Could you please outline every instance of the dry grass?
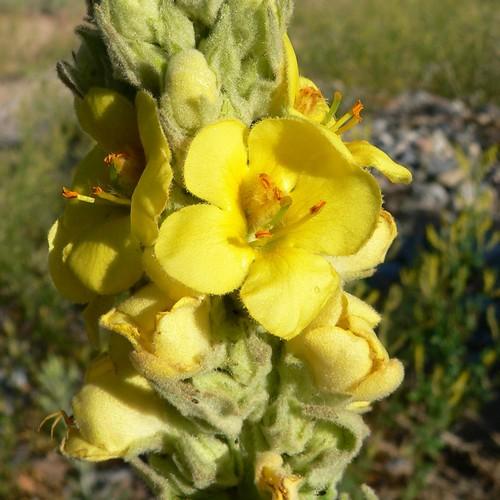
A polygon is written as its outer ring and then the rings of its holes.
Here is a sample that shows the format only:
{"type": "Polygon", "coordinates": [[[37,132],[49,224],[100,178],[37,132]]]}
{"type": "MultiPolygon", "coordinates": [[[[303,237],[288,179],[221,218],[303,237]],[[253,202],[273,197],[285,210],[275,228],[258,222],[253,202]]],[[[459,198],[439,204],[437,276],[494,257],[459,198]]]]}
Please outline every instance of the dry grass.
{"type": "Polygon", "coordinates": [[[73,33],[76,25],[83,15],[84,8],[83,1],[81,5],[73,5],[62,10],[53,15],[49,15],[34,11],[24,11],[0,12],[0,72],[0,79],[5,80],[24,76],[34,71],[41,70],[54,65],[59,58],[66,57],[72,48],[77,44],[76,38],[73,33]]]}
{"type": "Polygon", "coordinates": [[[349,88],[356,88],[362,95],[392,95],[408,89],[422,89],[450,97],[471,97],[481,101],[500,101],[498,82],[500,78],[500,29],[500,10],[495,0],[358,0],[297,0],[292,35],[304,71],[329,85],[335,80],[340,80],[349,88]]]}

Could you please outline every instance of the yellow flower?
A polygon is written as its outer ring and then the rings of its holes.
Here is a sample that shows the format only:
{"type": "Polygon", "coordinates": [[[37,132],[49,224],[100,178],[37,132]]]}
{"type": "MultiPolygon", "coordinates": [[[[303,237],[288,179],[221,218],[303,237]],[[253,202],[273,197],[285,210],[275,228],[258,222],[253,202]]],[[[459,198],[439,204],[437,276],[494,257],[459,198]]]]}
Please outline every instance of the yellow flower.
{"type": "Polygon", "coordinates": [[[73,411],[72,425],[68,428],[68,433],[61,446],[61,452],[72,457],[92,461],[100,461],[121,457],[134,456],[147,451],[161,449],[162,439],[166,429],[170,429],[170,419],[164,402],[153,390],[147,381],[136,373],[126,377],[117,372],[111,358],[105,355],[93,362],[89,368],[83,388],[74,398],[72,403],[73,411]]]}
{"type": "Polygon", "coordinates": [[[63,188],[63,195],[68,201],[63,215],[54,225],[49,234],[49,266],[54,282],[63,295],[76,302],[88,302],[95,294],[110,295],[126,289],[138,280],[142,274],[141,247],[152,245],[157,237],[159,216],[165,207],[172,175],[170,165],[170,151],[160,125],[154,100],[144,92],[138,92],[134,106],[125,98],[113,91],[94,88],[82,99],[77,99],[75,104],[81,127],[98,143],[77,167],[71,189],[63,188]]]}
{"type": "Polygon", "coordinates": [[[184,297],[177,301],[173,300],[154,284],[148,284],[121,304],[101,317],[102,326],[127,338],[135,348],[134,361],[146,367],[157,376],[185,378],[194,374],[202,365],[204,358],[211,348],[210,305],[209,298],[184,297]]]}
{"type": "Polygon", "coordinates": [[[250,314],[271,333],[287,339],[299,334],[313,319],[339,285],[338,276],[324,256],[354,255],[374,232],[381,208],[381,195],[378,185],[370,174],[357,167],[351,154],[336,134],[310,121],[297,118],[263,120],[248,130],[243,123],[235,120],[221,121],[203,128],[192,141],[185,160],[184,173],[186,187],[192,194],[209,203],[189,206],[172,214],[163,222],[154,250],[154,258],[169,276],[198,292],[208,294],[225,294],[241,287],[240,296],[250,314]]]}
{"type": "Polygon", "coordinates": [[[400,360],[390,359],[387,352],[372,329],[380,320],[379,315],[368,305],[352,295],[345,294],[339,308],[336,297],[317,319],[312,328],[306,329],[303,333],[287,343],[287,349],[298,357],[304,360],[312,373],[318,388],[333,393],[343,393],[351,395],[358,406],[387,396],[399,386],[403,378],[404,370],[400,360]]]}
{"type": "MultiPolygon", "coordinates": [[[[292,45],[287,37],[285,45],[286,98],[289,114],[302,116],[317,123],[319,123],[340,136],[349,130],[361,121],[362,102],[358,101],[351,110],[337,119],[336,114],[343,96],[338,92],[335,93],[330,107],[318,88],[311,80],[300,76],[296,56],[292,45]]],[[[365,141],[344,142],[352,154],[355,163],[360,167],[374,167],[387,177],[391,182],[408,183],[412,180],[411,172],[403,166],[395,162],[381,150],[365,141]]]]}

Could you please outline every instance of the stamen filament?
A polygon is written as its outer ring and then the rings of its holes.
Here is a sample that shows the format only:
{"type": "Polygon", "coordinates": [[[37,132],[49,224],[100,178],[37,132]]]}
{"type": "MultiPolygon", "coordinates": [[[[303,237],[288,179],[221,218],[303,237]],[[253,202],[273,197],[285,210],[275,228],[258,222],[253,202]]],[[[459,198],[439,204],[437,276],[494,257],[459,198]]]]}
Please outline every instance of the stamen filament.
{"type": "Polygon", "coordinates": [[[310,208],[307,214],[306,214],[291,224],[289,224],[279,229],[273,233],[273,239],[275,239],[290,231],[295,229],[299,227],[303,224],[307,222],[317,215],[323,208],[326,204],[327,201],[321,200],[310,208]]]}
{"type": "Polygon", "coordinates": [[[336,113],[339,107],[342,100],[342,96],[341,92],[337,91],[335,91],[332,99],[332,103],[329,110],[327,114],[324,118],[322,122],[323,125],[327,125],[332,119],[336,122],[336,113]]]}
{"type": "Polygon", "coordinates": [[[338,121],[337,120],[331,129],[334,132],[338,132],[339,129],[350,120],[353,118],[353,114],[351,112],[347,112],[349,113],[345,113],[338,121]]]}
{"type": "Polygon", "coordinates": [[[73,191],[63,186],[62,189],[62,196],[66,199],[70,200],[71,199],[76,199],[76,200],[88,203],[95,203],[95,198],[89,196],[83,195],[75,191],[73,191]]]}
{"type": "Polygon", "coordinates": [[[280,209],[266,226],[268,228],[272,228],[279,224],[290,207],[292,203],[292,199],[288,196],[287,196],[280,199],[280,209]]]}
{"type": "Polygon", "coordinates": [[[120,196],[109,193],[105,191],[98,186],[92,187],[92,192],[97,198],[111,202],[117,204],[127,206],[131,206],[131,200],[120,196]]]}

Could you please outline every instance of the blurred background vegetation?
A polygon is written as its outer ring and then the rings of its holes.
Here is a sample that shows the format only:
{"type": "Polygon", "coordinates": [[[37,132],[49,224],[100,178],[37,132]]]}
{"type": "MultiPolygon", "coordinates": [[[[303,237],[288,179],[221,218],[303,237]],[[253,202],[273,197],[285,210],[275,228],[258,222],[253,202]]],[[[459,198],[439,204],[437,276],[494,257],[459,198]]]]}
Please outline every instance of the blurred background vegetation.
{"type": "MultiPolygon", "coordinates": [[[[391,353],[404,361],[407,373],[403,388],[367,416],[374,430],[361,456],[350,469],[342,487],[357,498],[355,485],[365,481],[379,491],[381,498],[500,499],[499,349],[499,287],[498,184],[492,184],[493,177],[499,178],[495,138],[500,133],[494,120],[478,154],[470,155],[450,139],[460,181],[451,185],[452,194],[459,202],[450,210],[396,212],[402,235],[382,269],[372,278],[355,285],[355,292],[371,302],[385,315],[379,333],[391,353]],[[414,238],[415,226],[427,227],[421,238],[414,238]]],[[[0,0],[0,371],[0,499],[148,498],[148,493],[119,463],[97,467],[65,461],[56,452],[47,432],[35,432],[44,415],[60,409],[70,411],[70,401],[81,380],[82,371],[89,354],[78,310],[61,299],[51,285],[46,268],[46,232],[61,209],[60,186],[68,182],[72,168],[90,144],[77,127],[69,93],[55,78],[54,61],[68,56],[77,43],[72,31],[84,14],[84,0],[0,0]]],[[[373,117],[387,109],[402,92],[412,101],[411,91],[424,91],[461,102],[480,115],[500,104],[500,10],[495,0],[297,0],[292,35],[304,73],[316,79],[327,93],[340,88],[349,97],[360,97],[373,111],[373,117]]],[[[377,135],[368,113],[362,132],[377,135]]],[[[415,191],[404,191],[403,196],[413,196],[415,191]]],[[[413,169],[426,169],[416,161],[413,169]]]]}

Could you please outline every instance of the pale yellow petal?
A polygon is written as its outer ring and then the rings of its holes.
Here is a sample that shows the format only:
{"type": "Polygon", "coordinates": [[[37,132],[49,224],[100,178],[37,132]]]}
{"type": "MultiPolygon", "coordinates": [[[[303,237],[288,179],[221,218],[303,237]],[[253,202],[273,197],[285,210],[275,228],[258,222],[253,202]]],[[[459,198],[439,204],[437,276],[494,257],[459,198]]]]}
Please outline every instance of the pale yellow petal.
{"type": "Polygon", "coordinates": [[[377,266],[383,262],[389,248],[397,235],[397,228],[394,220],[390,213],[382,210],[379,215],[377,224],[372,235],[356,253],[352,255],[331,258],[331,262],[343,280],[346,282],[370,276],[375,272],[377,266]]]}
{"type": "Polygon", "coordinates": [[[94,362],[87,373],[85,384],[72,401],[74,418],[80,432],[77,441],[66,443],[65,453],[76,452],[83,449],[83,440],[95,447],[103,450],[103,455],[94,454],[96,450],[86,450],[90,455],[102,459],[119,456],[135,455],[149,449],[158,447],[161,443],[161,436],[165,431],[168,424],[165,404],[156,394],[145,379],[137,375],[124,379],[115,374],[113,363],[109,357],[102,357],[94,362]]]}
{"type": "Polygon", "coordinates": [[[338,286],[334,291],[324,306],[314,320],[309,324],[308,329],[312,329],[327,326],[336,326],[343,312],[345,299],[339,282],[338,286]]]}
{"type": "Polygon", "coordinates": [[[159,313],[169,310],[175,302],[169,297],[159,288],[154,284],[147,284],[123,302],[117,307],[112,309],[101,317],[101,325],[108,329],[124,336],[129,339],[134,346],[140,345],[146,348],[151,348],[153,336],[156,327],[157,317],[159,313]]]}
{"type": "Polygon", "coordinates": [[[50,275],[57,289],[64,297],[73,302],[78,303],[87,303],[96,295],[91,291],[79,280],[66,263],[66,254],[65,249],[67,245],[67,239],[64,234],[59,228],[59,221],[56,221],[51,228],[48,235],[49,251],[49,257],[48,259],[50,275]]]}
{"type": "Polygon", "coordinates": [[[258,123],[251,129],[248,140],[250,169],[252,175],[267,173],[280,188],[288,193],[294,188],[299,174],[306,173],[312,176],[329,176],[333,173],[344,173],[351,168],[352,156],[339,137],[331,133],[325,128],[306,119],[294,118],[284,119],[266,119],[258,123]]]}
{"type": "Polygon", "coordinates": [[[372,373],[364,380],[353,389],[353,393],[356,399],[362,401],[369,401],[378,400],[386,397],[397,389],[401,383],[404,377],[404,368],[401,362],[397,359],[392,359],[372,373]]]}
{"type": "Polygon", "coordinates": [[[64,439],[61,444],[60,450],[63,455],[74,458],[91,462],[99,462],[113,459],[121,457],[120,452],[114,452],[95,446],[84,439],[78,429],[70,428],[67,435],[64,439]]]}
{"type": "Polygon", "coordinates": [[[375,368],[380,364],[387,362],[390,359],[387,351],[374,331],[364,319],[356,316],[349,316],[349,328],[353,334],[365,340],[370,347],[371,357],[375,368]]]}
{"type": "Polygon", "coordinates": [[[131,232],[140,241],[143,246],[151,246],[157,238],[158,232],[158,220],[166,205],[173,174],[170,164],[171,154],[168,143],[163,133],[155,102],[146,92],[138,92],[136,99],[136,105],[140,136],[146,160],[146,166],[133,193],[131,203],[131,232]]]}
{"type": "Polygon", "coordinates": [[[346,297],[347,301],[347,311],[349,316],[353,316],[358,317],[362,319],[372,328],[378,325],[381,319],[380,314],[372,307],[368,304],[357,297],[351,294],[344,292],[344,296],[346,297]]]}
{"type": "Polygon", "coordinates": [[[233,212],[226,212],[212,205],[194,205],[182,209],[169,216],[162,225],[155,249],[156,258],[167,274],[189,287],[202,293],[213,294],[225,294],[239,287],[247,274],[249,266],[254,257],[254,252],[246,242],[246,229],[244,221],[233,212]]]}
{"type": "Polygon", "coordinates": [[[177,280],[168,275],[157,259],[154,247],[150,247],[144,250],[142,259],[144,270],[153,283],[175,302],[184,297],[195,297],[201,294],[186,286],[177,280]]]}
{"type": "Polygon", "coordinates": [[[67,264],[82,283],[93,292],[104,295],[109,295],[121,292],[134,284],[141,276],[143,272],[141,261],[141,253],[138,244],[130,236],[130,218],[126,215],[113,215],[103,221],[98,221],[95,227],[86,231],[73,242],[68,250],[67,264]]]}
{"type": "Polygon", "coordinates": [[[186,297],[177,302],[171,310],[160,315],[158,319],[158,324],[153,340],[153,353],[158,359],[163,375],[167,377],[176,377],[194,373],[202,365],[205,355],[209,352],[211,347],[210,303],[208,298],[194,298],[186,297]]]}
{"type": "Polygon", "coordinates": [[[357,168],[336,165],[331,165],[331,172],[328,177],[305,175],[299,177],[295,189],[291,194],[292,203],[284,219],[283,224],[288,240],[295,246],[317,253],[333,256],[354,254],[366,242],[375,229],[381,208],[381,194],[377,183],[369,173],[357,168]],[[324,202],[324,206],[313,216],[309,215],[314,206],[324,202]]]}
{"type": "Polygon", "coordinates": [[[247,156],[246,139],[247,131],[246,127],[242,122],[235,120],[224,120],[204,127],[195,137],[189,147],[184,165],[184,175],[186,187],[196,196],[221,208],[229,210],[238,206],[239,202],[239,188],[243,178],[247,172],[247,156]]]}
{"type": "Polygon", "coordinates": [[[412,180],[412,174],[407,168],[393,161],[388,155],[378,148],[365,141],[355,141],[346,143],[356,162],[359,167],[374,167],[387,177],[391,182],[409,184],[412,180]]]}
{"type": "Polygon", "coordinates": [[[297,337],[287,344],[287,348],[293,353],[305,361],[313,374],[315,381],[319,388],[328,392],[334,392],[348,393],[351,387],[369,374],[372,368],[371,354],[368,343],[363,339],[346,330],[336,327],[322,327],[316,329],[308,330],[297,337]]]}
{"type": "Polygon", "coordinates": [[[279,248],[270,251],[264,250],[256,259],[250,268],[249,274],[241,289],[241,297],[251,316],[264,326],[269,332],[285,339],[289,339],[299,334],[303,329],[307,327],[325,305],[329,298],[338,286],[338,277],[323,257],[313,255],[300,249],[288,248],[279,248]]]}
{"type": "Polygon", "coordinates": [[[140,151],[141,147],[137,125],[136,113],[133,104],[124,97],[111,89],[97,88],[91,88],[84,98],[75,98],[75,109],[82,129],[95,139],[102,148],[108,152],[121,152],[140,151]]]}

